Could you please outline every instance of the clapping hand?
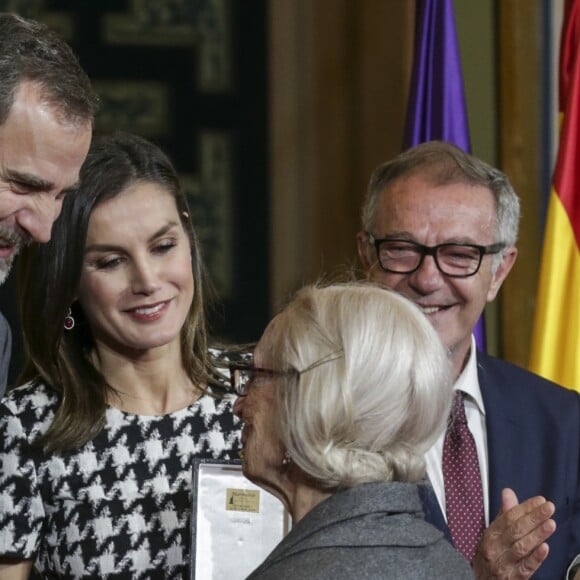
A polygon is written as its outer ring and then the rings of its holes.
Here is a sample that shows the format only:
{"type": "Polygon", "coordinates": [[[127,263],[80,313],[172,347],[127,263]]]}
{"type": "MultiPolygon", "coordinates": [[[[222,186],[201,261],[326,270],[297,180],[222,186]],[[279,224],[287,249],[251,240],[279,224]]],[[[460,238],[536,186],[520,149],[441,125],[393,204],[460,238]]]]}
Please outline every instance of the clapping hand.
{"type": "MultiPolygon", "coordinates": [[[[549,548],[545,541],[555,532],[556,524],[552,517],[555,511],[555,505],[539,495],[520,503],[513,490],[507,488],[502,491],[502,511],[485,531],[473,561],[474,576],[479,580],[496,579],[527,580],[534,574],[548,556],[549,548]]],[[[574,580],[580,580],[580,574],[576,574],[574,580]]]]}

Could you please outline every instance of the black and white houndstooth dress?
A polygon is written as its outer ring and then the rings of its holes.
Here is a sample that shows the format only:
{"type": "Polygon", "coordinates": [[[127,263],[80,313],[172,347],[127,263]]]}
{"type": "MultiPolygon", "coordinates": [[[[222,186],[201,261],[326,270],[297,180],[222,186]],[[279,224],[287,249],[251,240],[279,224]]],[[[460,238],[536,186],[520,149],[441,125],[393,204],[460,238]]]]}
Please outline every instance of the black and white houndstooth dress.
{"type": "Polygon", "coordinates": [[[106,424],[98,436],[77,450],[61,454],[46,454],[40,451],[25,450],[26,445],[48,429],[57,407],[57,396],[46,387],[25,385],[9,393],[0,404],[0,556],[22,559],[36,559],[35,567],[42,577],[123,579],[168,578],[187,578],[188,574],[192,458],[234,459],[239,449],[241,425],[232,413],[232,398],[217,399],[207,393],[189,407],[164,416],[140,416],[109,407],[106,413],[106,424]]]}

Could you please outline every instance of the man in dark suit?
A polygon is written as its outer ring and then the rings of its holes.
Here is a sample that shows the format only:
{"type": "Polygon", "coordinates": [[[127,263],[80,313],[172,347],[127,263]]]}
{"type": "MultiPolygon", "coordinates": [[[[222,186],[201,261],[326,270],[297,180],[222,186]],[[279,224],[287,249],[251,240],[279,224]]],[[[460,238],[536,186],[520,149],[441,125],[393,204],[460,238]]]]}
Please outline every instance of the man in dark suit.
{"type": "MultiPolygon", "coordinates": [[[[456,391],[460,391],[479,469],[482,532],[477,536],[473,554],[469,555],[477,578],[514,578],[563,579],[580,549],[580,396],[519,368],[477,351],[472,332],[486,304],[495,298],[517,257],[516,243],[519,220],[519,201],[506,175],[451,145],[433,141],[408,150],[373,172],[362,214],[363,230],[357,235],[359,256],[368,278],[411,299],[427,315],[449,352],[453,367],[456,391]]],[[[444,478],[443,459],[444,435],[426,455],[427,471],[432,487],[426,490],[424,504],[427,518],[451,538],[447,511],[449,475],[444,478]]],[[[458,531],[452,541],[458,544],[458,531]]]]}
{"type": "MultiPolygon", "coordinates": [[[[23,246],[31,241],[44,242],[49,241],[53,222],[59,215],[64,195],[74,187],[90,144],[96,100],[89,80],[69,46],[45,26],[9,13],[0,13],[0,284],[6,280],[14,259],[23,246]]],[[[5,358],[0,359],[0,395],[4,389],[10,350],[10,331],[5,319],[1,319],[0,342],[4,347],[5,358]]]]}

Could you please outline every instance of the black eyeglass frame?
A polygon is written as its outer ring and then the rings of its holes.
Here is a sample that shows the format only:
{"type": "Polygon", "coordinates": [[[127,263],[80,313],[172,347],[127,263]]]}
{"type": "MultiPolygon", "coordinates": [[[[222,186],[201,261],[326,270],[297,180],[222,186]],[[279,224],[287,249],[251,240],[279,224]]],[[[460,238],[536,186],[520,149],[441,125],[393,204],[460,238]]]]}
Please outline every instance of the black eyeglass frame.
{"type": "Polygon", "coordinates": [[[280,370],[271,369],[255,366],[251,363],[232,363],[229,365],[231,390],[238,396],[245,396],[248,392],[248,385],[251,381],[251,379],[245,383],[237,383],[236,378],[235,371],[259,374],[270,378],[279,377],[293,377],[298,378],[303,374],[321,365],[338,359],[344,357],[344,351],[340,349],[330,353],[321,359],[316,361],[304,369],[300,371],[296,369],[280,370]]]}
{"type": "Polygon", "coordinates": [[[426,255],[432,256],[439,271],[446,276],[454,278],[467,278],[475,275],[479,271],[484,256],[501,252],[505,248],[505,244],[501,243],[497,243],[486,246],[466,243],[449,242],[432,246],[427,246],[407,239],[393,238],[387,238],[377,239],[371,233],[367,232],[368,242],[375,246],[376,253],[378,262],[382,270],[388,273],[403,274],[410,274],[415,272],[421,267],[426,255]],[[437,254],[440,248],[450,247],[450,246],[470,248],[479,252],[479,260],[477,266],[474,271],[467,274],[452,274],[445,271],[441,266],[438,259],[437,254]],[[381,261],[380,256],[380,245],[386,242],[396,242],[408,244],[414,246],[420,254],[420,258],[417,266],[409,270],[395,270],[385,267],[381,261]]]}

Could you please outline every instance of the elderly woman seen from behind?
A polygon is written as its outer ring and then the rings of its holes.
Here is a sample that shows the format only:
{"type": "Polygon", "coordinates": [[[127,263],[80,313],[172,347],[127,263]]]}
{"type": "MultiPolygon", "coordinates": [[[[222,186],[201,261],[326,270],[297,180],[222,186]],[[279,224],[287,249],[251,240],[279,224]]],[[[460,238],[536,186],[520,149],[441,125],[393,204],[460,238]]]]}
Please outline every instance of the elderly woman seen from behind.
{"type": "Polygon", "coordinates": [[[304,288],[268,326],[255,350],[253,367],[231,365],[232,381],[239,395],[233,410],[243,419],[244,475],[278,497],[292,514],[294,527],[249,579],[266,579],[439,578],[460,579],[473,577],[469,566],[436,529],[424,521],[417,488],[425,473],[423,455],[444,427],[448,416],[452,393],[446,354],[434,330],[419,310],[403,298],[371,285],[351,284],[304,288]]]}

